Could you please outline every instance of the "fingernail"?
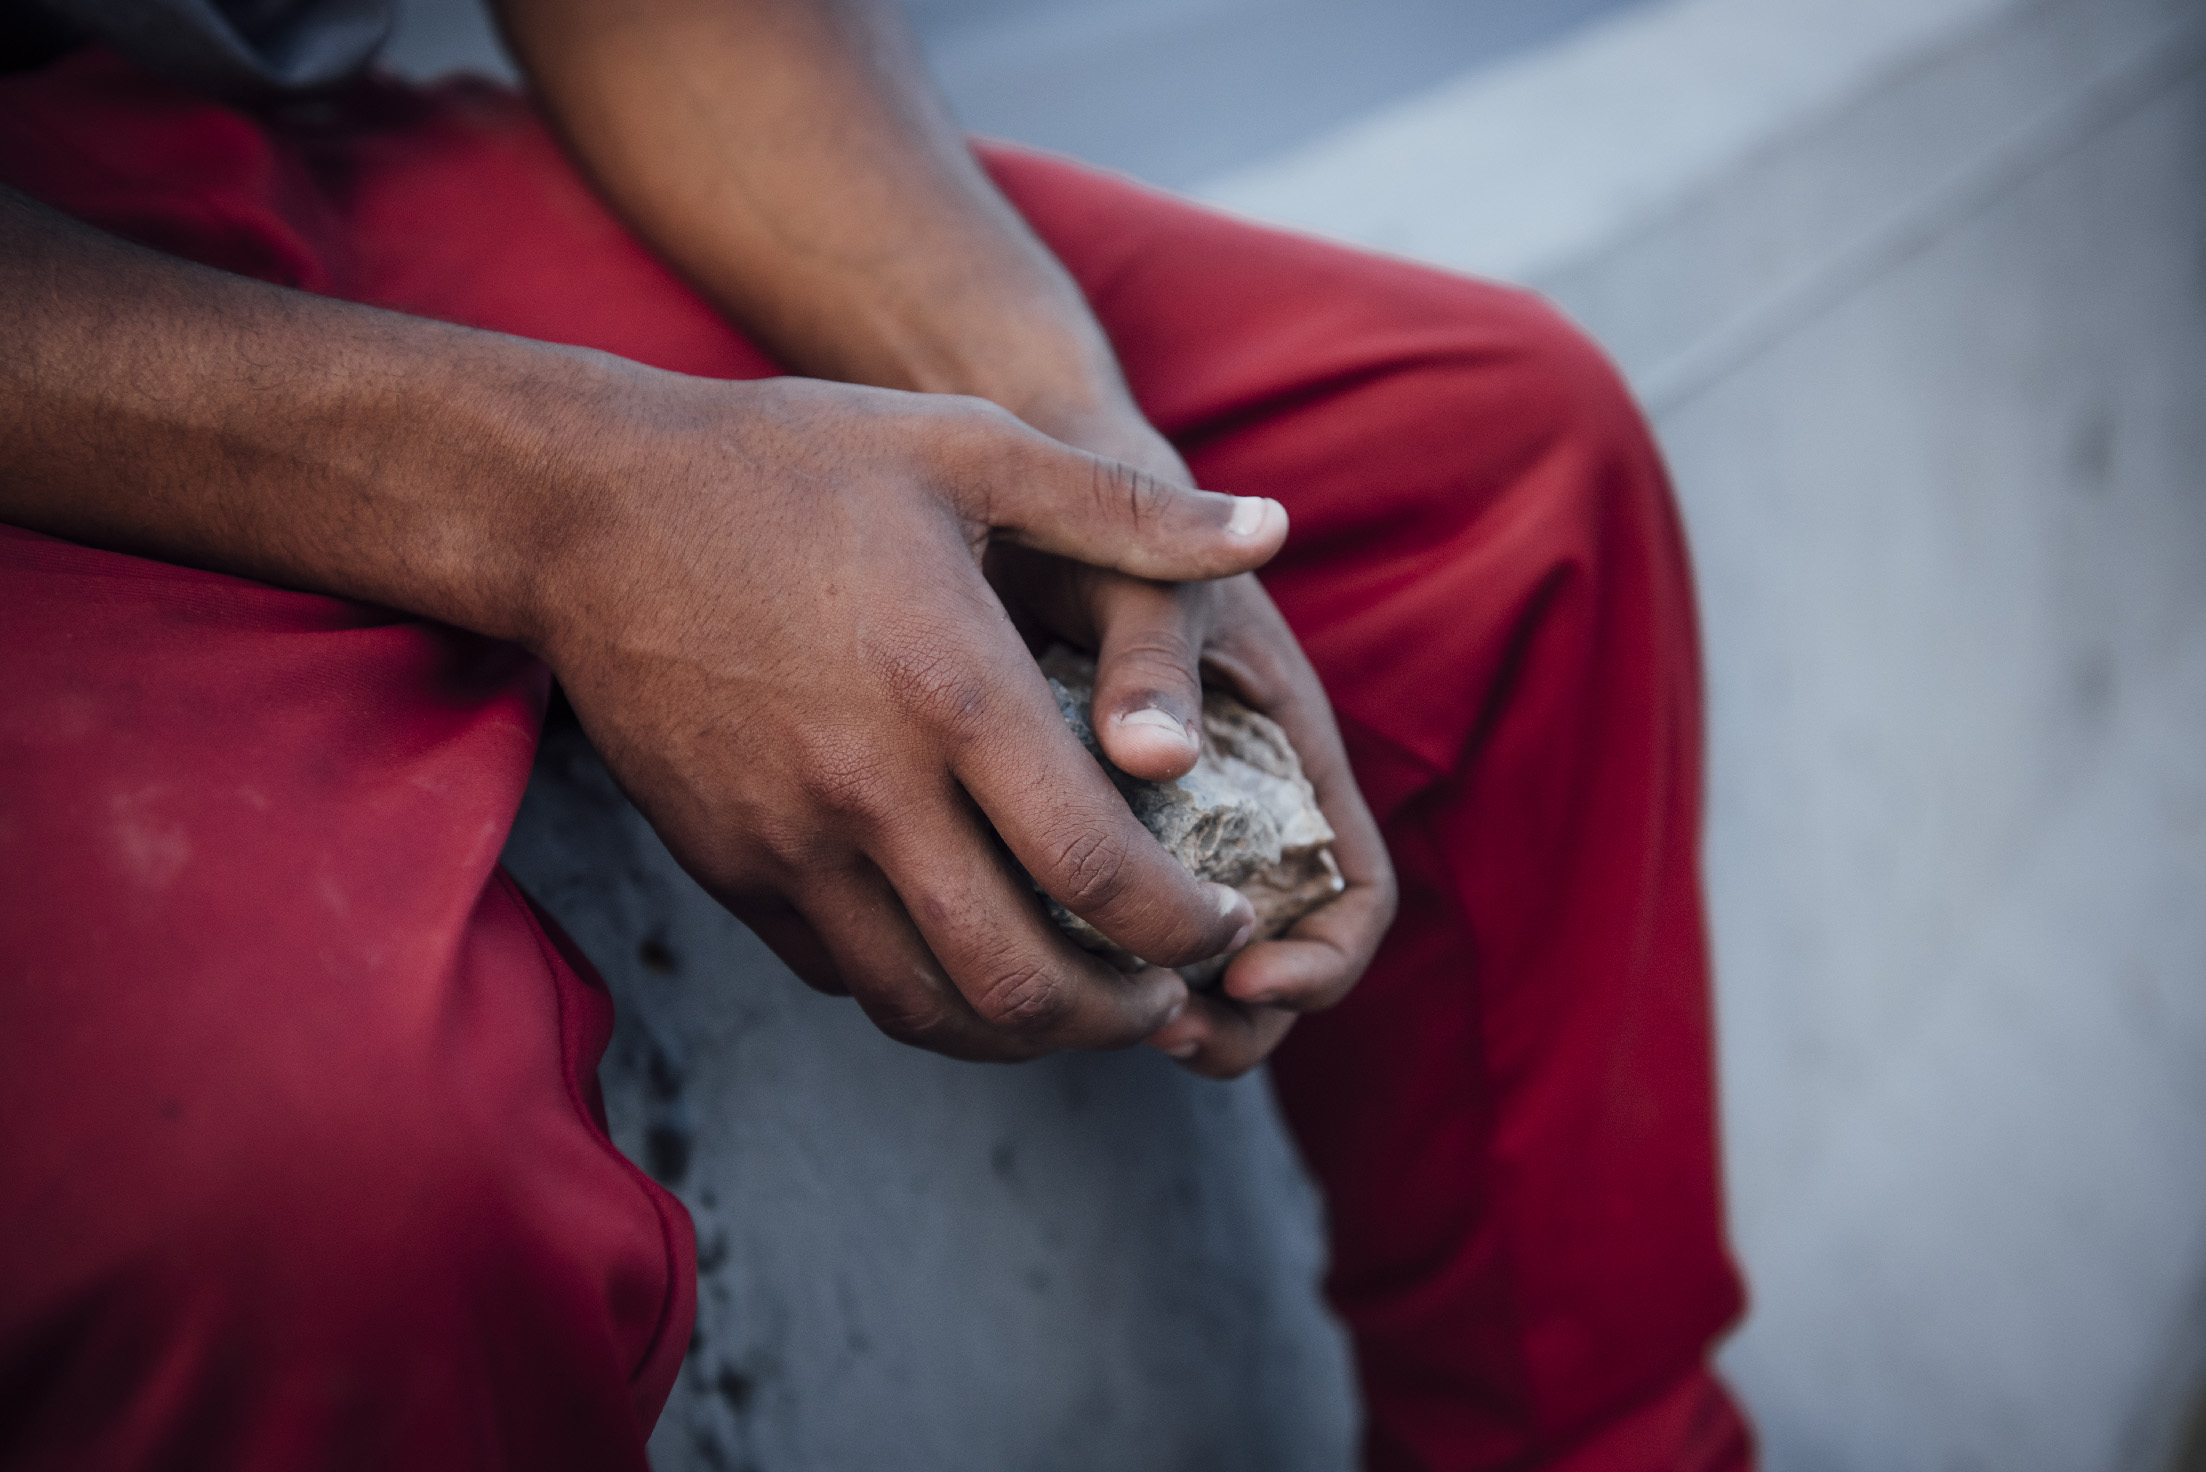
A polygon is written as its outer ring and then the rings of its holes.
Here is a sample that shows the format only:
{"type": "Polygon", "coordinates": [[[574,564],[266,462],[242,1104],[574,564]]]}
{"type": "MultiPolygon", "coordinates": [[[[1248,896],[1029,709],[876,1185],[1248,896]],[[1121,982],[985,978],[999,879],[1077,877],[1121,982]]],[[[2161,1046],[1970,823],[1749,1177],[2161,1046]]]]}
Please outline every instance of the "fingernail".
{"type": "Polygon", "coordinates": [[[1254,928],[1253,921],[1242,925],[1226,948],[1226,952],[1237,952],[1249,944],[1252,937],[1254,928]]]}
{"type": "Polygon", "coordinates": [[[1226,528],[1230,535],[1243,538],[1252,538],[1258,535],[1266,524],[1271,503],[1268,499],[1257,497],[1237,497],[1226,528]]]}
{"type": "Polygon", "coordinates": [[[1194,738],[1182,721],[1168,712],[1155,707],[1146,707],[1119,715],[1116,719],[1121,726],[1149,728],[1169,733],[1183,744],[1193,746],[1194,738]]]}
{"type": "Polygon", "coordinates": [[[1189,1004],[1189,999],[1184,996],[1174,1004],[1158,1027],[1159,1031],[1169,1026],[1184,1014],[1189,1004]]]}
{"type": "Polygon", "coordinates": [[[1239,892],[1227,886],[1220,885],[1218,898],[1219,904],[1219,915],[1224,916],[1233,913],[1241,899],[1239,892]]]}
{"type": "Polygon", "coordinates": [[[1177,1061],[1185,1061],[1193,1057],[1200,1048],[1199,1041],[1191,1040],[1162,1050],[1169,1057],[1177,1061]]]}

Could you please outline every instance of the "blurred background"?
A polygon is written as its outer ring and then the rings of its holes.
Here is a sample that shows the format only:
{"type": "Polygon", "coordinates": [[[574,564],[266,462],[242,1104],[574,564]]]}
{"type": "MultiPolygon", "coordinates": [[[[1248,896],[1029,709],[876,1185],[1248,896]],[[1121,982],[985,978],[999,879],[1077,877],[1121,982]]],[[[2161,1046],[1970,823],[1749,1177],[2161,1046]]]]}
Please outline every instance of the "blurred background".
{"type": "MultiPolygon", "coordinates": [[[[1716,928],[1731,1215],[1754,1302],[1723,1363],[1757,1418],[1773,1472],[2195,1472],[2206,1458],[2206,380],[2206,3],[2154,0],[911,0],[910,10],[955,106],[973,129],[1061,149],[1263,219],[1542,289],[1611,349],[1650,410],[1674,467],[1698,562],[1711,680],[1709,887],[1716,928]]],[[[1075,1059],[992,1073],[905,1054],[806,994],[675,871],[580,750],[552,744],[509,858],[614,977],[625,1015],[607,1080],[623,1143],[692,1202],[704,1240],[705,1318],[653,1457],[670,1468],[1348,1468],[1356,1413],[1338,1338],[1317,1302],[1318,1212],[1258,1084],[1198,1086],[1148,1058],[1075,1059]]],[[[414,74],[505,67],[480,13],[462,0],[415,0],[390,59],[414,74]]]]}

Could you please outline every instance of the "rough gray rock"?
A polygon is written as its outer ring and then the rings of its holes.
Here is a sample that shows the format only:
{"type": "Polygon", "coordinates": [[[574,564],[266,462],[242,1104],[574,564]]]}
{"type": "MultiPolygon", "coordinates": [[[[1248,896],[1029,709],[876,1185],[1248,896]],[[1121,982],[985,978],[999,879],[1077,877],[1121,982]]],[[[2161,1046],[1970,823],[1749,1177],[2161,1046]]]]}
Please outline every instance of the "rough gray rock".
{"type": "MultiPolygon", "coordinates": [[[[1277,724],[1221,690],[1205,689],[1201,754],[1194,769],[1174,782],[1154,783],[1123,773],[1104,756],[1090,719],[1095,666],[1094,659],[1057,645],[1039,661],[1066,721],[1153,835],[1197,877],[1235,887],[1252,901],[1257,921],[1252,940],[1271,939],[1346,887],[1329,847],[1334,837],[1285,734],[1277,724]]],[[[1043,900],[1053,920],[1081,946],[1129,970],[1144,963],[1046,895],[1043,900]]],[[[1224,970],[1230,955],[1180,968],[1191,985],[1210,986],[1224,970]]]]}

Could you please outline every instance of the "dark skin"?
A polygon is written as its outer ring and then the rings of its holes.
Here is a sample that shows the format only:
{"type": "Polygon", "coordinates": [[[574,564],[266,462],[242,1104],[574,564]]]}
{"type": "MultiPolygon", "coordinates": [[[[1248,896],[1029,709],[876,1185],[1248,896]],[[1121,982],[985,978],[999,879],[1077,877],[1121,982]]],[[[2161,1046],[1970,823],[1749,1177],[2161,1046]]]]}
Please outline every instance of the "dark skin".
{"type": "Polygon", "coordinates": [[[1009,1059],[1147,1041],[1211,1077],[1254,1067],[1301,1013],[1337,1003],[1365,967],[1394,910],[1394,878],[1313,670],[1253,574],[1287,533],[1277,503],[1205,493],[1133,404],[1104,335],[1066,274],[980,172],[932,91],[893,6],[838,0],[510,0],[500,17],[541,105],[618,211],[748,333],[804,378],[725,384],[270,288],[120,244],[15,196],[0,197],[0,519],[78,540],[377,602],[520,643],[550,664],[613,773],[690,872],[816,987],[850,994],[892,1036],[962,1058],[1009,1059]],[[1096,725],[1114,762],[1156,779],[1191,767],[1201,674],[1230,685],[1288,729],[1334,828],[1348,891],[1282,937],[1242,951],[1217,994],[1192,997],[1169,969],[1240,944],[1252,914],[1238,894],[1193,880],[1147,835],[1058,719],[1025,641],[1058,635],[1099,651],[1096,725]],[[1123,976],[1058,937],[988,838],[991,825],[1038,883],[1156,968],[1123,976]]]}

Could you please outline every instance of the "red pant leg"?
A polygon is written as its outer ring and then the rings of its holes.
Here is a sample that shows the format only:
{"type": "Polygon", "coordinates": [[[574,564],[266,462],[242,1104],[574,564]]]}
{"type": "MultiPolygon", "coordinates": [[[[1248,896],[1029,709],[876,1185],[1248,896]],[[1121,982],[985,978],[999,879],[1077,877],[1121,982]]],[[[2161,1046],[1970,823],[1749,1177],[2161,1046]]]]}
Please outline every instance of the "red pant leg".
{"type": "Polygon", "coordinates": [[[23,1468],[642,1467],[642,1440],[679,1368],[694,1293],[686,1217],[613,1149],[594,1110],[596,1066],[612,1022],[607,997],[564,960],[495,863],[526,777],[545,688],[542,671],[511,648],[352,605],[0,529],[0,869],[0,1242],[0,1462],[23,1468]]]}
{"type": "MultiPolygon", "coordinates": [[[[0,530],[0,1053],[0,1459],[10,1468],[635,1468],[685,1351],[696,1286],[688,1217],[606,1139],[594,1076],[612,1021],[603,987],[551,938],[495,864],[528,772],[546,687],[543,670],[511,648],[361,606],[0,530]]],[[[45,74],[0,83],[0,174],[87,217],[210,263],[326,291],[357,287],[366,272],[344,229],[348,199],[295,148],[233,111],[197,102],[88,53],[45,74]]]]}
{"type": "Polygon", "coordinates": [[[1706,951],[1697,877],[1700,734],[1696,630],[1680,529],[1651,440],[1609,367],[1548,309],[1524,294],[1244,225],[1048,159],[1007,151],[990,157],[997,179],[1080,280],[1115,342],[1143,408],[1183,448],[1206,487],[1279,496],[1294,517],[1290,544],[1264,577],[1322,674],[1403,878],[1403,911],[1374,967],[1345,1006],[1299,1025],[1273,1069],[1281,1100],[1328,1199],[1334,1244],[1329,1293],[1356,1336],[1375,1468],[1714,1468],[1748,1461],[1744,1424],[1704,1369],[1709,1346],[1742,1304],[1723,1238],[1715,1145],[1706,951]]]}

